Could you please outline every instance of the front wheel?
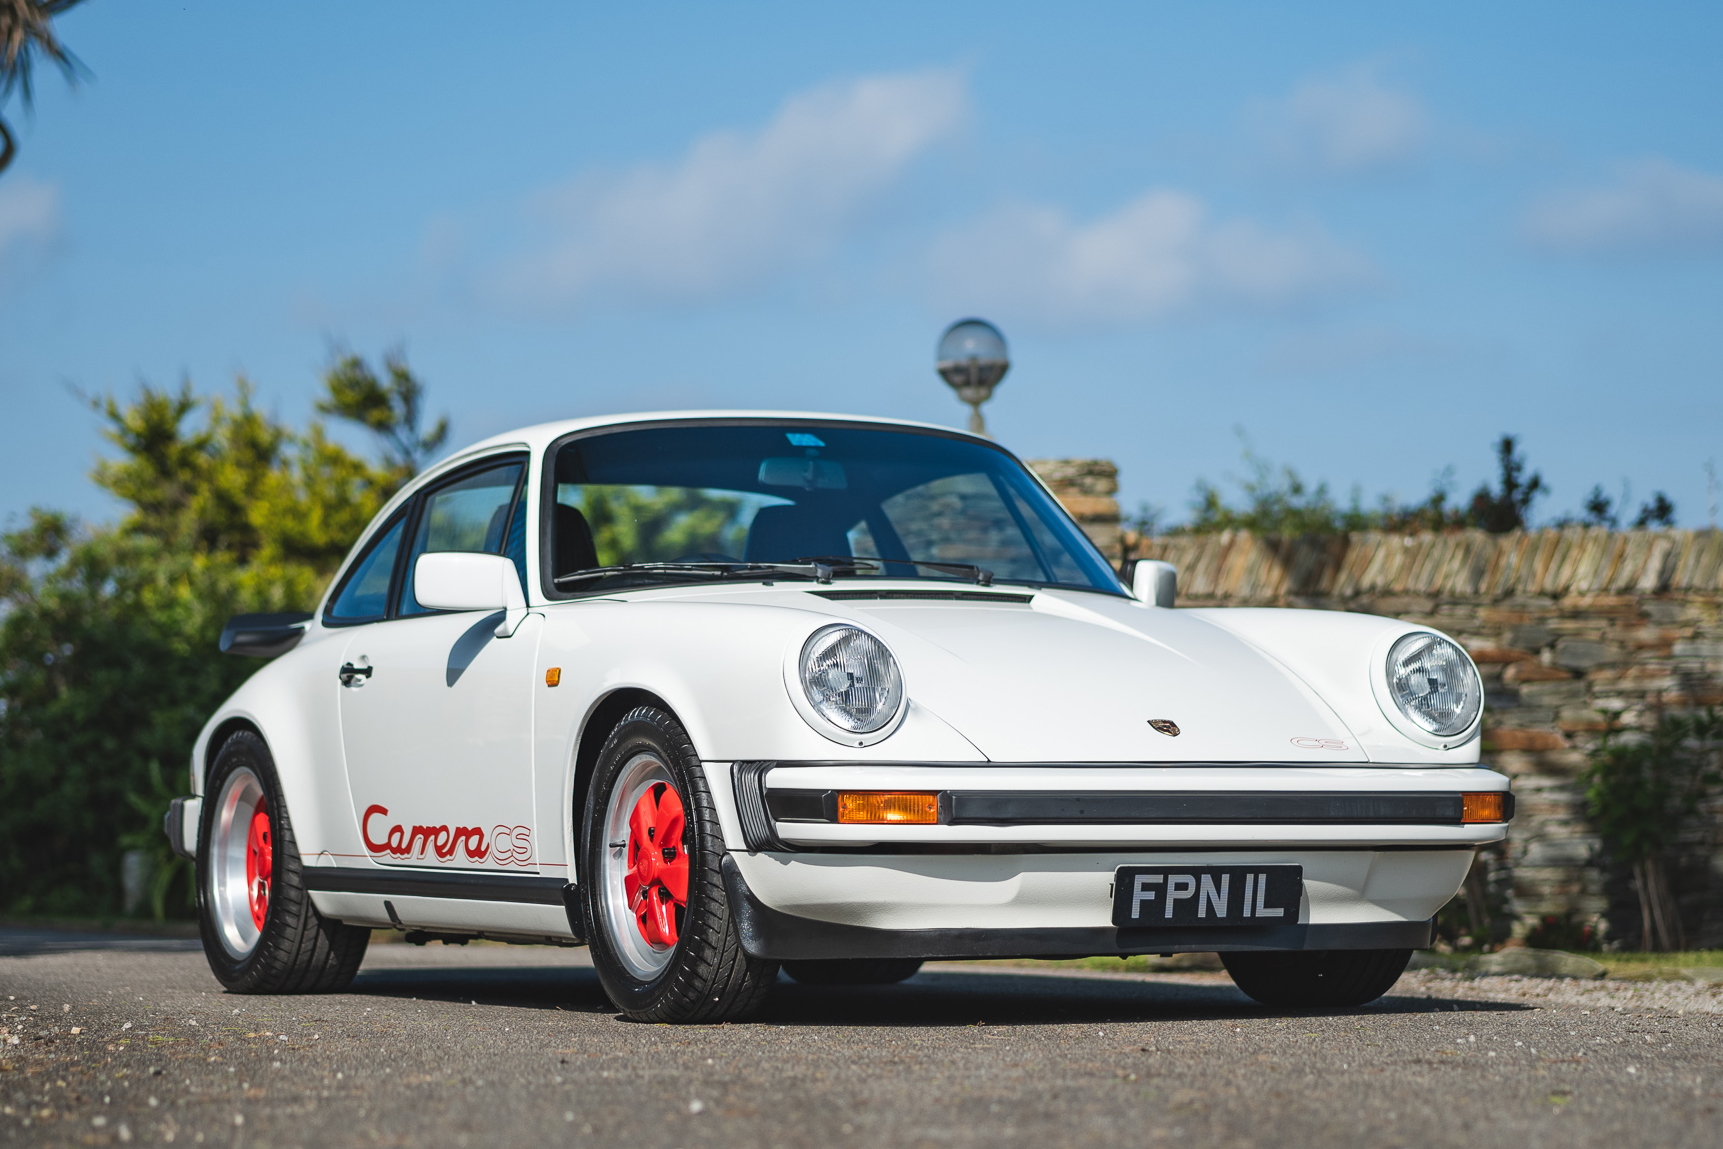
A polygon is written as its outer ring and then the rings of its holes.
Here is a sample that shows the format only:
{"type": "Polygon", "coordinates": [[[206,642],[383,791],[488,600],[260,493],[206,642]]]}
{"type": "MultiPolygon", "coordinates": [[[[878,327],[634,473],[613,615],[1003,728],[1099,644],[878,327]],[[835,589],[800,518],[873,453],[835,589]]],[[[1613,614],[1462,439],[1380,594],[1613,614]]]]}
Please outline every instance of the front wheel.
{"type": "Polygon", "coordinates": [[[1288,951],[1284,952],[1224,952],[1219,955],[1228,973],[1240,990],[1264,1005],[1285,1008],[1339,1008],[1360,1006],[1379,998],[1391,988],[1405,970],[1412,952],[1408,949],[1383,950],[1288,951]]]}
{"type": "Polygon", "coordinates": [[[627,1017],[644,1021],[681,1023],[735,1020],[754,1012],[764,1001],[775,979],[777,963],[752,958],[743,950],[721,876],[722,834],[706,778],[688,736],[674,717],[656,707],[639,707],[627,714],[608,737],[598,756],[582,822],[581,871],[587,931],[594,966],[608,997],[627,1017]]]}
{"type": "Polygon", "coordinates": [[[368,946],[370,931],[321,917],[306,891],[298,849],[268,747],[255,733],[241,732],[230,736],[219,749],[208,777],[199,834],[197,897],[200,930],[206,957],[217,979],[232,993],[302,993],[339,991],[351,983],[368,946]]]}

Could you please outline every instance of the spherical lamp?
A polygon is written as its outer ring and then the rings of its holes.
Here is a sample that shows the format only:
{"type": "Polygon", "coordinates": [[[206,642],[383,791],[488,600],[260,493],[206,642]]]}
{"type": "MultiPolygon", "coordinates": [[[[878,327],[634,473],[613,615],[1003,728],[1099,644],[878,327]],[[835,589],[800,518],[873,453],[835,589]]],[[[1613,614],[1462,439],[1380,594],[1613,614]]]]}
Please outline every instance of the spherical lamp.
{"type": "Polygon", "coordinates": [[[940,338],[936,354],[936,369],[944,380],[971,409],[969,431],[981,435],[987,435],[981,409],[1009,369],[1010,363],[1004,336],[991,324],[976,317],[953,323],[940,338]]]}

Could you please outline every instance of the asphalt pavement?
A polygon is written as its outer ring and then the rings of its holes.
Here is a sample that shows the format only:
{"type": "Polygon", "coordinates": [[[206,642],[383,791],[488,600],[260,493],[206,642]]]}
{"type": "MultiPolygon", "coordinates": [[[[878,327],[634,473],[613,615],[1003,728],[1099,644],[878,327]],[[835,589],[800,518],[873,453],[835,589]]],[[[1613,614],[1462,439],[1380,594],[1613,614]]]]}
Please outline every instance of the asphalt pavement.
{"type": "Polygon", "coordinates": [[[249,1146],[737,1146],[741,1147],[1162,1145],[1289,1146],[1690,1146],[1723,1143],[1723,1008],[1713,987],[1650,994],[1621,984],[1553,992],[1547,984],[1410,972],[1387,999],[1358,1010],[1288,1013],[1253,1005],[1220,973],[1113,975],[994,966],[932,965],[902,986],[844,990],[781,983],[764,1016],[746,1024],[688,1027],[628,1023],[607,1004],[583,951],[531,947],[374,945],[351,991],[331,996],[243,997],[222,993],[193,941],[0,929],[0,1141],[21,1145],[156,1143],[249,1146]]]}

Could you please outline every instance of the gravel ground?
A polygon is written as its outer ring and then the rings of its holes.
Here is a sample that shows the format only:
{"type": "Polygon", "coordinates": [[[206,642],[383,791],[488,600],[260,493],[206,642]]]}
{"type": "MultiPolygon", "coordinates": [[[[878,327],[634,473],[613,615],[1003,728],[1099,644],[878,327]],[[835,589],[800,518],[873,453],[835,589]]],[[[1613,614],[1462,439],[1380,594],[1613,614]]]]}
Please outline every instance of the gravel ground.
{"type": "Polygon", "coordinates": [[[1682,981],[1653,981],[1548,979],[1511,976],[1489,976],[1471,977],[1443,971],[1425,970],[1405,974],[1395,988],[1395,993],[1445,998],[1459,995],[1500,1002],[1513,1002],[1552,1008],[1556,1007],[1633,1012],[1723,1014],[1723,986],[1682,981]]]}
{"type": "Polygon", "coordinates": [[[375,945],[351,992],[318,997],[246,998],[222,994],[192,943],[1,931],[0,1008],[0,1141],[24,1145],[144,1143],[274,1146],[549,1144],[655,1146],[1069,1145],[1112,1144],[1455,1146],[1685,1146],[1716,1143],[1723,1088],[1723,1024],[1718,987],[1682,983],[1566,982],[1409,972],[1387,999],[1359,1010],[1291,1014],[1250,1004],[1221,973],[1126,974],[938,964],[897,988],[830,991],[783,983],[764,1016],[747,1024],[683,1028],[626,1023],[606,1003],[581,949],[375,945]]]}

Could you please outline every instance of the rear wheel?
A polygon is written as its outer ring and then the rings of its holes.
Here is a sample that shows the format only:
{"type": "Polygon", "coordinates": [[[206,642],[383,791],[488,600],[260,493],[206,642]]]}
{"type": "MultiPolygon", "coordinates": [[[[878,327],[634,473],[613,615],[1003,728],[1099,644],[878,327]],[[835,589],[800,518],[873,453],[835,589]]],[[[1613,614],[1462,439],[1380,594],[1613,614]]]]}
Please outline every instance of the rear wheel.
{"type": "Polygon", "coordinates": [[[208,777],[199,834],[197,877],[199,923],[206,957],[217,979],[230,991],[244,993],[300,993],[337,991],[349,985],[366,951],[370,931],[323,918],[313,906],[304,885],[299,855],[268,747],[255,733],[239,732],[222,744],[208,777]]]}
{"type": "Polygon", "coordinates": [[[883,985],[901,982],[915,975],[924,963],[918,959],[829,959],[789,961],[783,963],[783,971],[799,983],[811,985],[883,985]]]}
{"type": "Polygon", "coordinates": [[[1219,956],[1238,988],[1261,1004],[1285,1008],[1354,1007],[1373,1001],[1387,992],[1404,972],[1412,951],[1407,949],[1264,952],[1224,952],[1219,956]]]}
{"type": "Polygon", "coordinates": [[[580,859],[588,938],[595,968],[610,1000],[631,1019],[660,1022],[709,1022],[742,1018],[762,1005],[776,977],[776,963],[752,958],[742,948],[721,876],[722,835],[705,776],[685,731],[673,717],[656,707],[640,707],[625,715],[601,748],[586,803],[580,859]]]}

